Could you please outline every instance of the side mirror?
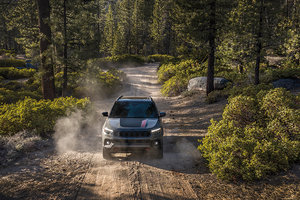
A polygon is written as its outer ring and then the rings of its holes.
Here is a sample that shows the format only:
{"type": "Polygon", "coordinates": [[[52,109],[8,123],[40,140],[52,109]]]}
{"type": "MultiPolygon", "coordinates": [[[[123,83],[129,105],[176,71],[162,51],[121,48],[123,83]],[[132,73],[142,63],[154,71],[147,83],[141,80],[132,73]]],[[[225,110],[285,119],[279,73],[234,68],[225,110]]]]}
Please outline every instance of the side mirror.
{"type": "Polygon", "coordinates": [[[108,117],[108,112],[102,112],[102,114],[104,117],[108,117]]]}
{"type": "Polygon", "coordinates": [[[165,117],[166,115],[166,113],[164,112],[160,112],[159,117],[165,117]]]}

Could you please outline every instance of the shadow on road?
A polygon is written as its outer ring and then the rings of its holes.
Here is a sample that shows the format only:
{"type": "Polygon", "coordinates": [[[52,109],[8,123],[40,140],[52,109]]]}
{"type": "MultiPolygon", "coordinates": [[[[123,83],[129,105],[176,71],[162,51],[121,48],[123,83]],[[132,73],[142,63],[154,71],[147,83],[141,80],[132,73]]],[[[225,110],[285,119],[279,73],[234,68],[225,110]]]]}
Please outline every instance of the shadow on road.
{"type": "Polygon", "coordinates": [[[206,166],[205,160],[201,156],[199,150],[197,150],[198,140],[203,138],[200,136],[195,137],[193,136],[165,136],[164,141],[164,155],[163,159],[155,159],[151,153],[151,151],[135,152],[131,153],[113,154],[112,161],[121,162],[136,161],[144,164],[150,166],[160,169],[177,172],[188,174],[200,174],[209,173],[209,170],[206,166]]]}

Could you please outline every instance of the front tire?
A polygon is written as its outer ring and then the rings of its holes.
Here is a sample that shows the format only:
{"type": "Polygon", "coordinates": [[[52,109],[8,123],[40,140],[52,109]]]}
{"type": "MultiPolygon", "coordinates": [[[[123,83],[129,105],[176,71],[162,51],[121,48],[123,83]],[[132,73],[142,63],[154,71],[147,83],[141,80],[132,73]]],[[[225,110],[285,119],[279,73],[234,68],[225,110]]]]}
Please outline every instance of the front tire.
{"type": "Polygon", "coordinates": [[[157,148],[153,149],[153,154],[154,158],[158,159],[162,159],[163,157],[163,144],[162,144],[157,148]]]}
{"type": "Polygon", "coordinates": [[[163,159],[163,149],[159,149],[157,150],[156,150],[155,154],[155,158],[158,159],[163,159]]]}
{"type": "Polygon", "coordinates": [[[107,160],[111,159],[111,154],[109,150],[105,148],[103,148],[103,158],[107,160]]]}

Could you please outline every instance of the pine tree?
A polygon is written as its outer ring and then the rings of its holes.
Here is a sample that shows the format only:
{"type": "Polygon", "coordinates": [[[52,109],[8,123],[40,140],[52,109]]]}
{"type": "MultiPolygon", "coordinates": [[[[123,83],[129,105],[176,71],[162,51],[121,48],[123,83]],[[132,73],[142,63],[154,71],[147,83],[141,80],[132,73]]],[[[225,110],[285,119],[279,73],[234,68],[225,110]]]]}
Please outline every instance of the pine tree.
{"type": "Polygon", "coordinates": [[[208,34],[209,46],[210,50],[208,60],[207,80],[206,94],[208,95],[208,94],[214,90],[214,74],[215,56],[215,48],[216,30],[216,1],[214,0],[212,0],[210,3],[209,23],[209,36],[208,34]]]}
{"type": "Polygon", "coordinates": [[[132,13],[133,1],[131,0],[122,0],[124,1],[120,1],[117,5],[117,30],[115,34],[115,39],[114,43],[113,54],[130,54],[131,52],[132,42],[134,39],[132,36],[132,18],[131,20],[132,13]]]}
{"type": "Polygon", "coordinates": [[[67,4],[67,0],[64,0],[63,3],[63,29],[64,45],[63,49],[64,48],[63,56],[64,62],[64,69],[63,80],[62,95],[63,97],[67,96],[68,77],[68,46],[67,29],[67,7],[66,2],[67,4]]]}
{"type": "Polygon", "coordinates": [[[150,26],[152,22],[152,17],[154,1],[152,0],[135,0],[133,10],[132,20],[133,24],[132,30],[133,38],[135,38],[135,40],[133,44],[133,49],[135,54],[141,54],[146,55],[150,53],[151,53],[150,41],[150,26]]]}
{"type": "MultiPolygon", "coordinates": [[[[16,2],[11,2],[8,7],[4,7],[8,10],[0,14],[5,14],[4,16],[5,20],[5,24],[8,32],[14,32],[14,36],[13,40],[22,47],[28,57],[35,58],[39,56],[39,36],[38,17],[38,13],[36,1],[24,0],[20,0],[16,2]]],[[[9,40],[11,40],[9,36],[7,35],[9,40]]],[[[7,42],[10,43],[10,41],[7,42]]]]}
{"type": "Polygon", "coordinates": [[[171,19],[173,2],[169,0],[163,1],[165,0],[156,0],[154,5],[153,14],[153,18],[151,26],[151,36],[153,39],[153,44],[155,51],[155,53],[166,54],[170,54],[171,50],[172,40],[172,35],[174,34],[172,28],[172,17],[171,19]]]}
{"type": "Polygon", "coordinates": [[[300,1],[298,0],[287,0],[283,3],[282,8],[281,17],[277,27],[278,31],[276,32],[278,33],[276,39],[275,37],[275,41],[279,41],[280,51],[280,53],[288,57],[292,63],[296,66],[300,66],[300,20],[299,22],[300,14],[300,1]]]}
{"type": "Polygon", "coordinates": [[[114,38],[115,30],[116,30],[114,14],[113,7],[111,4],[109,4],[108,11],[106,15],[105,25],[104,30],[104,39],[103,37],[101,52],[105,55],[111,55],[113,54],[114,38]]]}
{"type": "Polygon", "coordinates": [[[10,1],[8,1],[2,0],[0,4],[0,48],[5,49],[13,49],[20,52],[21,51],[20,46],[14,39],[14,38],[19,37],[19,34],[18,29],[17,31],[15,27],[9,27],[8,25],[8,21],[7,16],[12,13],[10,13],[10,9],[15,8],[16,6],[16,4],[14,4],[10,1]]]}
{"type": "Polygon", "coordinates": [[[51,31],[49,23],[50,23],[50,9],[49,0],[37,0],[38,9],[39,13],[39,22],[40,36],[41,34],[40,41],[40,51],[41,57],[42,75],[42,90],[44,98],[53,100],[55,97],[54,74],[53,67],[51,61],[51,56],[49,50],[49,48],[51,44],[51,31]]]}
{"type": "Polygon", "coordinates": [[[264,59],[265,51],[273,52],[279,46],[276,37],[276,28],[278,25],[278,13],[280,13],[281,7],[277,1],[265,0],[261,1],[241,0],[236,2],[237,3],[229,14],[229,19],[226,24],[226,28],[222,35],[222,40],[219,49],[219,56],[223,58],[223,62],[230,64],[233,62],[237,63],[240,67],[240,71],[243,72],[244,70],[243,66],[246,65],[251,66],[255,65],[255,78],[254,83],[259,84],[259,76],[260,64],[264,59]]]}
{"type": "Polygon", "coordinates": [[[142,10],[143,4],[143,0],[135,0],[133,10],[132,20],[133,24],[132,30],[133,38],[135,38],[135,40],[133,42],[133,50],[135,54],[139,54],[142,53],[143,48],[144,44],[143,37],[143,28],[144,22],[142,10]]]}
{"type": "Polygon", "coordinates": [[[206,57],[208,58],[207,85],[207,94],[214,90],[213,79],[214,81],[215,55],[215,50],[217,46],[217,39],[224,25],[224,22],[226,15],[225,13],[229,12],[232,7],[231,1],[221,0],[190,1],[184,0],[176,0],[175,13],[176,14],[175,19],[175,29],[179,37],[184,41],[183,45],[188,47],[188,49],[190,55],[195,48],[198,53],[197,58],[202,60],[206,57]],[[204,54],[199,52],[208,52],[206,56],[202,56],[204,54]]]}

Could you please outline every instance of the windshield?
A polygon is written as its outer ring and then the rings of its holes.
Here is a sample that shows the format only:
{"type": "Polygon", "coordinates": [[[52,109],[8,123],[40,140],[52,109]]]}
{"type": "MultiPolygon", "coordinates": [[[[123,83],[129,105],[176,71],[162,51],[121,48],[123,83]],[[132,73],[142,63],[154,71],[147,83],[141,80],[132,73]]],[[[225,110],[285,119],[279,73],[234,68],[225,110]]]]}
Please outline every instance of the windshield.
{"type": "Polygon", "coordinates": [[[158,114],[155,106],[153,102],[144,102],[138,101],[140,102],[130,101],[119,101],[115,103],[113,107],[109,117],[114,118],[157,118],[158,116],[158,114]]]}

